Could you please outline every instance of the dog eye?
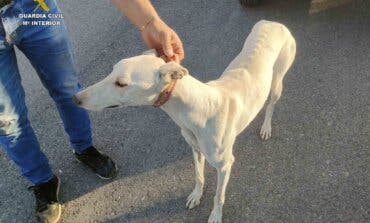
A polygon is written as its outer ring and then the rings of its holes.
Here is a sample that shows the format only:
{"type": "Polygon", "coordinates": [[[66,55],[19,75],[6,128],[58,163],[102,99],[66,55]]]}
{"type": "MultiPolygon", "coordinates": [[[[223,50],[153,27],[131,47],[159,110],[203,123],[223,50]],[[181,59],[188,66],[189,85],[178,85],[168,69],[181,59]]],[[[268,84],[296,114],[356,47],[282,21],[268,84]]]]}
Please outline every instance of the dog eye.
{"type": "Polygon", "coordinates": [[[115,84],[117,87],[124,87],[128,85],[126,84],[121,83],[118,81],[116,81],[115,84]]]}

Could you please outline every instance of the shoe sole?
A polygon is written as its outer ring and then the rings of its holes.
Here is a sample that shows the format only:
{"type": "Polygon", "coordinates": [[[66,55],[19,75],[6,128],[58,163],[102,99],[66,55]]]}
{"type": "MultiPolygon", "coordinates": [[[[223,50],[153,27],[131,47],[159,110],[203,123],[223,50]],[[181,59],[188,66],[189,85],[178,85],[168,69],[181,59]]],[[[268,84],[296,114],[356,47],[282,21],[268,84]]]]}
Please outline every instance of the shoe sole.
{"type": "Polygon", "coordinates": [[[53,221],[43,221],[40,216],[38,216],[38,220],[43,223],[58,223],[60,221],[62,212],[62,207],[61,207],[62,205],[58,203],[58,214],[57,218],[53,221]]]}
{"type": "Polygon", "coordinates": [[[109,180],[113,179],[117,176],[118,172],[118,168],[116,164],[114,162],[115,175],[111,177],[107,178],[108,177],[104,177],[93,171],[91,169],[88,165],[85,164],[75,157],[76,160],[80,163],[86,168],[87,168],[100,178],[104,180],[109,180]]]}
{"type": "MultiPolygon", "coordinates": [[[[59,177],[55,175],[58,181],[57,191],[57,195],[56,197],[58,205],[58,213],[59,213],[55,221],[50,221],[46,223],[58,223],[61,217],[62,211],[62,205],[60,203],[59,196],[61,181],[59,177]]],[[[38,217],[39,221],[42,221],[39,216],[38,217]]]]}
{"type": "Polygon", "coordinates": [[[62,206],[59,199],[59,195],[61,182],[60,178],[57,176],[56,176],[58,180],[57,192],[57,196],[55,197],[57,197],[58,207],[59,214],[56,221],[52,222],[49,223],[56,223],[60,220],[62,212],[62,206]]]}

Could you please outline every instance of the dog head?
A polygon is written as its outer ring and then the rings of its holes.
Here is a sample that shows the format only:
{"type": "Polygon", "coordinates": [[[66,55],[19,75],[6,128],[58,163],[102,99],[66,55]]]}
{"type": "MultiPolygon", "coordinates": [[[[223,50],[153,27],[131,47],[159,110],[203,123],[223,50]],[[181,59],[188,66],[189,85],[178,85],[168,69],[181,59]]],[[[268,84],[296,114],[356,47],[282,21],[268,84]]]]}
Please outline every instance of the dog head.
{"type": "Polygon", "coordinates": [[[165,63],[162,59],[157,57],[154,50],[144,52],[142,55],[121,60],[121,61],[114,65],[113,70],[105,79],[95,84],[76,94],[73,99],[76,104],[90,110],[101,110],[105,108],[109,108],[125,106],[153,105],[161,91],[163,91],[172,80],[181,78],[188,73],[186,69],[174,62],[165,63]]]}

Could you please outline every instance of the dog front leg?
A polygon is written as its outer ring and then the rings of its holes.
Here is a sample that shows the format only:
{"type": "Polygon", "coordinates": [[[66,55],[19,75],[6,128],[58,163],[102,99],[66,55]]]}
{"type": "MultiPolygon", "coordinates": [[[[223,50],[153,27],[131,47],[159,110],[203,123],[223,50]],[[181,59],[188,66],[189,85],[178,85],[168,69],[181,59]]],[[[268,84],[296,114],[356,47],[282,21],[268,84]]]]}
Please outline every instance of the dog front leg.
{"type": "Polygon", "coordinates": [[[233,163],[233,159],[230,159],[230,161],[225,163],[219,167],[216,167],[217,171],[217,185],[216,194],[214,198],[214,206],[210,216],[208,220],[208,223],[221,223],[222,221],[222,209],[225,199],[225,193],[231,170],[231,167],[233,163]]]}
{"type": "Polygon", "coordinates": [[[200,204],[200,200],[202,196],[203,192],[204,180],[204,170],[205,158],[203,154],[199,151],[199,148],[198,143],[194,135],[190,131],[186,130],[182,130],[182,134],[185,139],[187,142],[192,148],[193,155],[195,168],[195,183],[196,181],[195,187],[192,192],[188,197],[187,199],[186,206],[190,209],[194,208],[195,207],[200,204]]]}
{"type": "Polygon", "coordinates": [[[195,207],[200,204],[200,200],[202,196],[203,192],[204,180],[204,170],[205,158],[203,154],[193,148],[192,151],[193,151],[193,155],[195,168],[195,178],[196,184],[194,189],[190,195],[188,196],[186,206],[190,209],[194,208],[195,207]]]}

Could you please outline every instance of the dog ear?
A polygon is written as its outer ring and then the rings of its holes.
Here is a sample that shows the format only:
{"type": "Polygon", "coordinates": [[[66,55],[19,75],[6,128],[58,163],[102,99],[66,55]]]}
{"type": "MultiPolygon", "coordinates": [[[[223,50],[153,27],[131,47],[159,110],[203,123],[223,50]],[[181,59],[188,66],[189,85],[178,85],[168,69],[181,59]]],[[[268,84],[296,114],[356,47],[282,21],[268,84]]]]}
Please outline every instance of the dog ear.
{"type": "Polygon", "coordinates": [[[144,55],[149,55],[156,56],[157,58],[158,54],[157,56],[157,51],[154,49],[150,49],[145,51],[141,54],[144,55]]]}
{"type": "Polygon", "coordinates": [[[184,76],[188,74],[188,70],[179,64],[175,62],[170,62],[163,65],[159,68],[159,79],[165,84],[169,83],[173,80],[181,79],[184,76]]]}

